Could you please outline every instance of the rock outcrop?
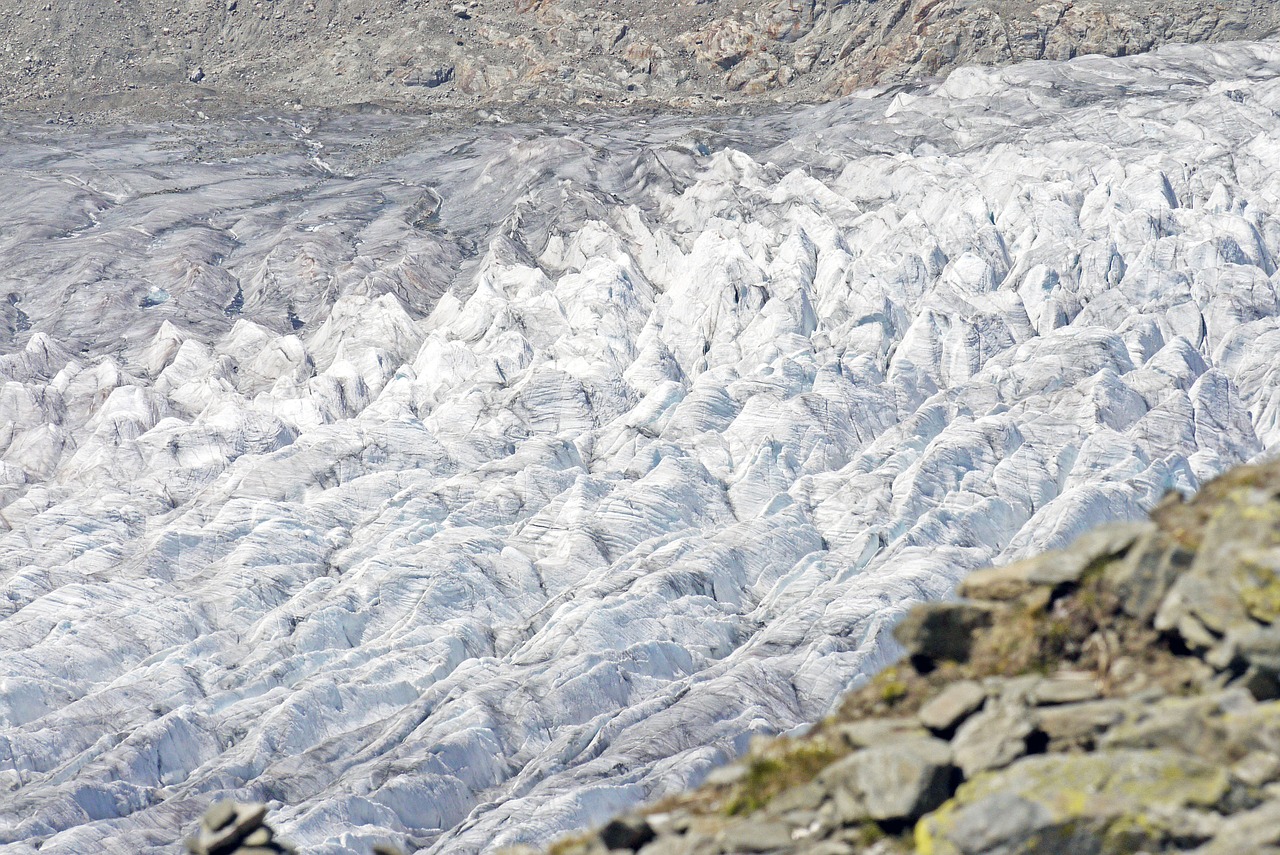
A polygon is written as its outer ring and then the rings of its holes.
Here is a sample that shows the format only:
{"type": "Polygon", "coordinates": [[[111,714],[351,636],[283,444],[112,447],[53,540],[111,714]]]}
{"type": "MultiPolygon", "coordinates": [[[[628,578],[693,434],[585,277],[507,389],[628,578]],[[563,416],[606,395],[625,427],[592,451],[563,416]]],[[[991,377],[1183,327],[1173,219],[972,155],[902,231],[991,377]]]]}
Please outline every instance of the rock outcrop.
{"type": "Polygon", "coordinates": [[[743,760],[715,771],[701,789],[609,823],[597,833],[563,841],[550,850],[557,855],[603,855],[611,851],[637,851],[645,855],[736,853],[982,855],[986,853],[1275,853],[1280,847],[1280,463],[1239,468],[1210,483],[1189,502],[1172,493],[1144,523],[1103,526],[1060,551],[972,574],[960,585],[956,601],[918,606],[896,629],[906,657],[847,698],[841,711],[802,737],[757,742],[743,760]]]}
{"type": "Polygon", "coordinates": [[[417,111],[501,106],[516,115],[520,106],[543,107],[627,105],[704,110],[728,103],[825,100],[864,87],[941,75],[963,64],[999,64],[1034,59],[1065,59],[1093,52],[1122,57],[1172,42],[1217,42],[1266,36],[1280,24],[1277,4],[1234,0],[1207,5],[1196,2],[1016,0],[698,0],[656,5],[638,0],[617,0],[606,5],[573,0],[470,0],[460,3],[389,0],[282,2],[251,0],[177,5],[159,0],[69,0],[55,4],[33,4],[0,19],[0,104],[73,118],[112,112],[124,106],[143,114],[373,103],[417,111]]]}
{"type": "Polygon", "coordinates": [[[187,840],[186,848],[193,855],[271,855],[278,852],[287,855],[296,850],[277,840],[273,829],[265,823],[267,808],[261,803],[243,804],[228,800],[222,800],[213,804],[201,819],[196,835],[187,840]]]}

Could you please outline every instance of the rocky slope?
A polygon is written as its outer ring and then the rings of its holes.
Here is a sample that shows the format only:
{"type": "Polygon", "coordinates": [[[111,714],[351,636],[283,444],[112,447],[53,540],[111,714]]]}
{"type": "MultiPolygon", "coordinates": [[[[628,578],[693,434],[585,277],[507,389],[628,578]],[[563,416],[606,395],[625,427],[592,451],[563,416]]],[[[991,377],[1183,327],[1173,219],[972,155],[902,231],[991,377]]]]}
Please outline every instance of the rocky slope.
{"type": "Polygon", "coordinates": [[[335,855],[378,842],[451,854],[542,841],[689,785],[763,735],[822,718],[856,679],[885,665],[887,628],[913,602],[942,596],[970,569],[1059,546],[1102,520],[1136,518],[1170,489],[1185,491],[1280,444],[1280,45],[1170,46],[1138,57],[961,70],[930,86],[759,116],[562,119],[427,133],[415,118],[321,114],[92,129],[0,124],[0,844],[7,853],[165,852],[215,799],[273,802],[281,836],[309,852],[335,855]]]}
{"type": "Polygon", "coordinates": [[[640,0],[597,3],[578,0],[386,0],[285,2],[281,0],[183,0],[68,0],[25,4],[0,20],[0,104],[67,119],[130,109],[133,116],[371,102],[410,110],[472,109],[483,106],[643,105],[703,110],[722,102],[825,100],[858,88],[941,75],[962,64],[1067,58],[1088,53],[1130,55],[1170,42],[1210,42],[1263,37],[1280,26],[1280,7],[1246,0],[1220,2],[961,0],[690,0],[657,5],[640,0]]]}
{"type": "Polygon", "coordinates": [[[916,607],[895,630],[907,657],[846,699],[841,710],[804,737],[757,742],[742,761],[714,771],[701,789],[612,821],[593,834],[564,840],[549,850],[557,855],[593,855],[636,851],[643,855],[714,855],[722,853],[986,855],[1164,852],[1228,855],[1280,852],[1280,464],[1239,468],[1211,483],[1188,503],[1174,494],[1154,511],[1150,522],[1102,526],[1061,550],[969,575],[955,600],[916,607]]]}

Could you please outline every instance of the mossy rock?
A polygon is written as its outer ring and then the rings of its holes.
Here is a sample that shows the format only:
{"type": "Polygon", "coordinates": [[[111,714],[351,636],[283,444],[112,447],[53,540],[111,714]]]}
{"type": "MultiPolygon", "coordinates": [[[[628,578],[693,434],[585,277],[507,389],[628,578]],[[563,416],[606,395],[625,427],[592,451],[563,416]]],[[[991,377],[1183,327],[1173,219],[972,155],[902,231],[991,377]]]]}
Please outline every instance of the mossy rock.
{"type": "MultiPolygon", "coordinates": [[[[1240,555],[1238,563],[1233,570],[1233,581],[1240,591],[1240,596],[1249,615],[1256,620],[1270,624],[1280,620],[1280,549],[1273,548],[1264,550],[1251,550],[1240,555]]],[[[1280,521],[1276,528],[1280,532],[1280,521]]]]}
{"type": "Polygon", "coordinates": [[[755,813],[783,790],[812,781],[821,770],[829,765],[843,753],[822,742],[787,741],[779,743],[779,749],[766,756],[755,756],[748,760],[746,773],[733,788],[723,807],[724,812],[732,817],[755,813]]]}
{"type": "Polygon", "coordinates": [[[1224,768],[1167,750],[1125,750],[1076,755],[1044,755],[1026,758],[1005,769],[982,774],[961,786],[954,797],[937,811],[923,818],[915,827],[915,842],[920,855],[963,855],[995,849],[1006,853],[1069,852],[1121,853],[1147,842],[1158,843],[1165,833],[1161,818],[1188,808],[1212,808],[1225,798],[1231,785],[1224,768]]]}

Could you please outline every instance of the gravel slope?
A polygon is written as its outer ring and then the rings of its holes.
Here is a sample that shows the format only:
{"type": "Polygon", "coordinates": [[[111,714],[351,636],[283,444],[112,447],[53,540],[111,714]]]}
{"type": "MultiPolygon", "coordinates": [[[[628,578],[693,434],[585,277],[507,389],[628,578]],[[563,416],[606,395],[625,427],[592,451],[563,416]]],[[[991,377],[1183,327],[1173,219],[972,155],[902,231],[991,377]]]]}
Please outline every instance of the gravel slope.
{"type": "Polygon", "coordinates": [[[22,5],[0,18],[0,105],[65,120],[242,112],[246,107],[333,106],[365,103],[412,111],[468,111],[499,106],[524,117],[570,105],[625,105],[703,111],[728,103],[747,105],[783,101],[821,101],[859,88],[938,76],[962,64],[997,64],[1030,59],[1064,59],[1088,53],[1129,56],[1169,42],[1215,42],[1265,36],[1280,26],[1280,5],[1241,0],[1212,3],[1135,0],[1037,3],[1024,0],[770,0],[651,3],[634,0],[588,3],[581,0],[430,0],[311,0],[295,3],[282,0],[113,0],[62,0],[22,5]]]}

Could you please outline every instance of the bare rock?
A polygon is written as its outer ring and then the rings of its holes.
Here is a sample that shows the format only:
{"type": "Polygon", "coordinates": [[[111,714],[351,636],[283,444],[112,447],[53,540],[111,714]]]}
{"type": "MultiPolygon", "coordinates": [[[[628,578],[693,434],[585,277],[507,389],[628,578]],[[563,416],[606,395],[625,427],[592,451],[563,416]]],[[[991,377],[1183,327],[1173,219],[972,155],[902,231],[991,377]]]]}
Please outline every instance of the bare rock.
{"type": "Polygon", "coordinates": [[[922,706],[918,713],[919,721],[934,732],[949,732],[982,706],[987,696],[986,690],[976,681],[966,680],[949,685],[940,693],[922,706]]]}
{"type": "Polygon", "coordinates": [[[1029,711],[1020,705],[1004,704],[986,709],[970,718],[959,727],[952,741],[955,762],[968,779],[980,772],[1005,766],[1027,753],[1027,738],[1034,730],[1033,720],[1029,711]]]}
{"type": "Polygon", "coordinates": [[[941,804],[949,794],[953,767],[951,749],[941,740],[926,737],[901,741],[861,750],[831,765],[819,775],[819,782],[834,790],[850,794],[865,808],[866,817],[876,820],[913,820],[941,804]]]}
{"type": "Polygon", "coordinates": [[[833,731],[849,747],[855,750],[913,737],[925,737],[929,735],[921,726],[916,717],[904,718],[869,719],[835,725],[833,731]]]}
{"type": "Polygon", "coordinates": [[[1101,689],[1096,678],[1090,673],[1059,673],[1037,683],[1032,695],[1032,702],[1039,706],[1062,704],[1079,703],[1096,699],[1100,696],[1101,689]]]}
{"type": "Polygon", "coordinates": [[[1035,728],[1048,740],[1050,748],[1074,746],[1091,747],[1100,735],[1125,720],[1126,716],[1132,705],[1126,701],[1109,699],[1077,704],[1069,704],[1037,709],[1034,716],[1035,728]]]}
{"type": "Polygon", "coordinates": [[[1173,752],[1154,750],[1026,757],[1005,769],[985,775],[962,788],[948,809],[925,817],[915,831],[919,848],[939,853],[1024,852],[1100,852],[1105,833],[1119,821],[1139,832],[1131,851],[1138,851],[1150,839],[1160,840],[1164,818],[1187,809],[1213,809],[1230,790],[1226,772],[1218,766],[1173,752]]]}
{"type": "Polygon", "coordinates": [[[212,805],[202,817],[196,836],[189,839],[186,844],[188,850],[195,855],[266,855],[270,853],[290,853],[292,849],[274,839],[274,833],[264,822],[267,810],[264,804],[244,804],[224,799],[212,805]]]}

